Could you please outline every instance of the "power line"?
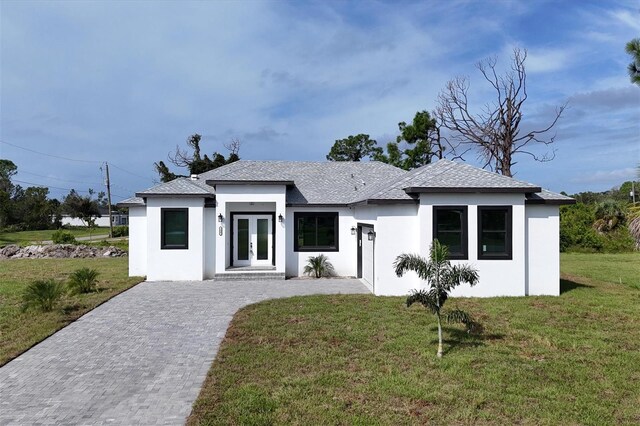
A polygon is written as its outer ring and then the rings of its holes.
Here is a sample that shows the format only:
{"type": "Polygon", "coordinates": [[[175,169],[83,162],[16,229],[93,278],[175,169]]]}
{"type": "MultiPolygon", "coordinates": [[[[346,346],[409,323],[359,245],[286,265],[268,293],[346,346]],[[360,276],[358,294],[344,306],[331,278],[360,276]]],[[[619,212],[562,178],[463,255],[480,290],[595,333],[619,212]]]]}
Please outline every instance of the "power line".
{"type": "Polygon", "coordinates": [[[59,178],[43,175],[27,171],[21,170],[19,170],[18,174],[24,173],[26,174],[44,178],[50,179],[67,182],[83,184],[93,186],[102,186],[102,183],[94,183],[78,181],[59,178]]]}
{"type": "MultiPolygon", "coordinates": [[[[76,159],[55,155],[42,152],[23,147],[0,139],[0,143],[7,145],[30,152],[49,157],[70,161],[77,162],[89,163],[94,164],[103,164],[103,161],[94,160],[90,160],[76,159]]],[[[139,175],[135,173],[129,171],[112,163],[110,163],[112,167],[134,176],[147,180],[152,181],[152,178],[139,175]]]]}
{"type": "Polygon", "coordinates": [[[134,176],[137,177],[148,180],[152,180],[151,178],[147,176],[147,177],[136,174],[120,167],[111,162],[109,162],[110,165],[115,168],[122,171],[134,176]]]}
{"type": "Polygon", "coordinates": [[[75,162],[94,163],[102,163],[101,161],[93,160],[88,160],[74,159],[55,155],[41,152],[27,148],[7,142],[3,140],[0,140],[0,143],[15,147],[20,149],[41,155],[75,162]]]}
{"type": "MultiPolygon", "coordinates": [[[[71,191],[72,189],[73,188],[66,188],[58,187],[42,184],[30,182],[14,179],[11,180],[14,182],[22,183],[24,184],[51,189],[56,189],[60,190],[71,191]]],[[[111,194],[119,198],[125,199],[130,197],[116,194],[111,194]]],[[[77,192],[85,193],[89,193],[89,191],[81,190],[74,190],[77,192]]]]}

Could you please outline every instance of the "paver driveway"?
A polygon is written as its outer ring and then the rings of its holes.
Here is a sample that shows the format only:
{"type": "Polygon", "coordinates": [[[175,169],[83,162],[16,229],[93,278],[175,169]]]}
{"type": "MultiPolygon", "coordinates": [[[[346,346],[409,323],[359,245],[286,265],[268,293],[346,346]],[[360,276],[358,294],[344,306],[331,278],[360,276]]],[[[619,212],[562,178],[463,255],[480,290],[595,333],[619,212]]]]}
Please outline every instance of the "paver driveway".
{"type": "Polygon", "coordinates": [[[368,293],[367,289],[357,280],[330,279],[326,280],[312,280],[216,282],[144,282],[110,300],[9,363],[0,369],[0,424],[113,424],[124,425],[183,424],[190,411],[233,314],[242,306],[266,299],[320,293],[368,293]]]}

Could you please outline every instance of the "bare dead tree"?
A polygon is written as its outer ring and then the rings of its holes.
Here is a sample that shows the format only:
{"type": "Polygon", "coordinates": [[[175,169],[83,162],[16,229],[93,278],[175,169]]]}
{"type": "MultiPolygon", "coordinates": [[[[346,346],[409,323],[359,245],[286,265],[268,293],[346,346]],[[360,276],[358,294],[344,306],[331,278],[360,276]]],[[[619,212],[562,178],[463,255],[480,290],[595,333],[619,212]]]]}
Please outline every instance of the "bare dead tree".
{"type": "Polygon", "coordinates": [[[226,149],[228,150],[230,155],[238,155],[241,145],[241,141],[238,137],[234,137],[227,143],[223,144],[226,149]]]}
{"type": "Polygon", "coordinates": [[[476,149],[479,157],[484,163],[484,167],[489,167],[497,172],[507,176],[512,176],[511,167],[517,163],[513,159],[516,154],[526,154],[541,162],[551,161],[555,156],[555,149],[539,155],[532,151],[533,145],[549,146],[555,142],[555,135],[547,137],[547,133],[554,127],[566,107],[566,103],[556,109],[554,118],[547,127],[522,134],[520,126],[523,118],[523,106],[527,98],[525,62],[527,55],[527,51],[514,48],[512,57],[511,70],[503,75],[498,75],[496,68],[497,59],[493,57],[479,62],[476,66],[495,91],[498,100],[485,104],[480,113],[474,114],[470,111],[468,97],[469,83],[466,77],[457,77],[449,81],[438,97],[438,106],[435,112],[437,119],[442,126],[451,132],[451,137],[463,145],[469,145],[476,149]]]}

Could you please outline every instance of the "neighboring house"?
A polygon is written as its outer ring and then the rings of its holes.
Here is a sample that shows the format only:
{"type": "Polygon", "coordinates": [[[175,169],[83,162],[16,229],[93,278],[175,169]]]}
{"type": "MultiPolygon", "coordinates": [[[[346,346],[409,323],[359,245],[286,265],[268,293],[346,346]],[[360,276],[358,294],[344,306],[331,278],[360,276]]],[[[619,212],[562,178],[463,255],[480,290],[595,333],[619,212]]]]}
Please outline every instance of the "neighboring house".
{"type": "MultiPolygon", "coordinates": [[[[99,210],[101,216],[95,219],[95,225],[98,227],[109,227],[109,213],[108,208],[100,207],[99,210]]],[[[113,226],[123,226],[128,225],[128,213],[114,212],[112,214],[112,220],[113,226]]],[[[67,214],[63,214],[61,217],[61,224],[71,226],[88,226],[85,222],[78,218],[74,218],[67,214]]]]}
{"type": "Polygon", "coordinates": [[[408,172],[380,162],[321,162],[239,161],[190,178],[180,178],[140,192],[118,204],[129,208],[130,226],[129,275],[146,275],[149,280],[188,280],[281,277],[300,276],[309,256],[326,254],[339,276],[358,276],[375,295],[406,295],[409,290],[423,285],[414,273],[398,278],[392,265],[400,253],[416,253],[427,257],[432,240],[436,237],[449,248],[453,262],[471,263],[479,270],[480,282],[476,287],[460,286],[453,295],[486,296],[559,295],[559,205],[574,203],[574,199],[544,190],[535,185],[463,164],[441,160],[408,172]]]}

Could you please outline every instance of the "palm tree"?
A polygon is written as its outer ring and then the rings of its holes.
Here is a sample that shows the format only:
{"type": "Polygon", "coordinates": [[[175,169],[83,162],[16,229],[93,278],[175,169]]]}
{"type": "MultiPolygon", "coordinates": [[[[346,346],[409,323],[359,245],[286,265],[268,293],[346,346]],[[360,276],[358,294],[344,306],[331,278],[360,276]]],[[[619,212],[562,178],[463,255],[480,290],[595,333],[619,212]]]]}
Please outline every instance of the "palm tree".
{"type": "Polygon", "coordinates": [[[640,38],[634,38],[626,44],[625,50],[632,58],[632,62],[628,66],[628,72],[632,83],[640,86],[640,38]]]}
{"type": "Polygon", "coordinates": [[[443,319],[449,323],[464,323],[469,331],[473,324],[471,317],[463,311],[456,309],[443,313],[442,308],[452,290],[463,283],[468,283],[473,287],[479,280],[478,271],[468,265],[452,265],[448,258],[448,248],[435,239],[430,249],[429,259],[411,254],[402,254],[396,258],[394,265],[396,274],[400,277],[407,271],[414,271],[423,280],[428,282],[430,289],[426,290],[413,290],[406,300],[407,308],[416,302],[421,304],[435,315],[437,319],[439,342],[437,356],[441,359],[443,350],[441,320],[443,319]]]}
{"type": "Polygon", "coordinates": [[[317,278],[332,276],[334,275],[334,267],[328,259],[324,254],[321,254],[315,257],[311,256],[307,259],[307,264],[304,268],[303,272],[309,276],[313,275],[317,278]]]}

